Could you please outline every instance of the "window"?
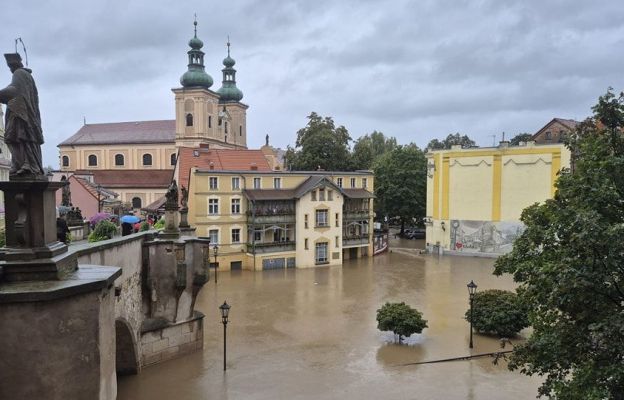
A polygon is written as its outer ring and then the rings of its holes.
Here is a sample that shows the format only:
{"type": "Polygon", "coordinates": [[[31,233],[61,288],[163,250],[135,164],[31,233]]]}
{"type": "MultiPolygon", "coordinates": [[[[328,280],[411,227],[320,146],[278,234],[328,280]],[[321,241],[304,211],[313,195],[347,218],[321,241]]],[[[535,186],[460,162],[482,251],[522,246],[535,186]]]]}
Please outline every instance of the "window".
{"type": "Polygon", "coordinates": [[[306,237],[304,240],[304,249],[307,250],[309,249],[308,240],[306,237]]]}
{"type": "Polygon", "coordinates": [[[176,165],[177,155],[174,153],[173,152],[170,156],[170,165],[176,165]]]}
{"type": "Polygon", "coordinates": [[[208,116],[208,127],[211,128],[211,116],[208,116]]]}
{"type": "Polygon", "coordinates": [[[131,199],[132,204],[132,207],[135,209],[140,209],[142,206],[142,199],[139,197],[135,197],[131,199]]]}
{"type": "Polygon", "coordinates": [[[356,178],[351,178],[350,180],[350,184],[351,188],[355,188],[356,186],[356,178]]]}
{"type": "Polygon", "coordinates": [[[367,187],[367,178],[362,178],[362,188],[366,189],[367,187]]]}
{"type": "Polygon", "coordinates": [[[546,140],[550,140],[552,139],[552,135],[550,131],[546,131],[545,134],[545,138],[546,140]]]}
{"type": "Polygon", "coordinates": [[[62,158],[62,166],[65,167],[69,167],[69,157],[65,155],[62,158]]]}
{"type": "Polygon", "coordinates": [[[240,229],[232,229],[231,234],[231,242],[234,243],[240,243],[240,229]]]}
{"type": "Polygon", "coordinates": [[[228,134],[228,123],[226,120],[225,125],[225,134],[228,134]]]}
{"type": "Polygon", "coordinates": [[[332,190],[328,190],[327,197],[328,197],[328,201],[332,201],[333,199],[333,192],[332,190]]]}
{"type": "Polygon", "coordinates": [[[236,190],[240,189],[240,178],[238,177],[232,177],[232,181],[231,187],[232,185],[232,190],[236,190]]]}
{"type": "Polygon", "coordinates": [[[308,214],[305,214],[304,217],[304,225],[305,229],[308,229],[309,224],[308,223],[308,214]]]}
{"type": "Polygon", "coordinates": [[[273,185],[275,189],[280,189],[281,187],[281,178],[274,178],[273,181],[273,185]]]}
{"type": "Polygon", "coordinates": [[[254,241],[261,241],[262,239],[262,232],[257,230],[255,231],[254,232],[254,241]]]}
{"type": "Polygon", "coordinates": [[[186,126],[189,127],[193,126],[193,115],[189,113],[189,114],[186,115],[186,126]]]}
{"type": "Polygon", "coordinates": [[[210,230],[209,231],[209,236],[211,244],[218,244],[218,230],[216,229],[212,229],[210,230]]]}
{"type": "Polygon", "coordinates": [[[239,136],[242,136],[242,126],[243,125],[239,126],[239,136]]]}
{"type": "Polygon", "coordinates": [[[234,214],[240,214],[241,210],[241,200],[239,199],[232,199],[231,202],[231,213],[234,214]]]}
{"type": "Polygon", "coordinates": [[[326,227],[329,225],[328,222],[328,210],[324,209],[326,210],[316,210],[316,227],[326,227]]]}
{"type": "Polygon", "coordinates": [[[326,263],[328,262],[328,256],[327,258],[328,250],[328,244],[327,242],[324,242],[320,243],[316,243],[315,250],[315,260],[317,264],[326,263]]]}
{"type": "Polygon", "coordinates": [[[115,166],[123,166],[124,164],[124,155],[122,154],[116,154],[115,157],[115,166]]]}
{"type": "Polygon", "coordinates": [[[335,247],[338,248],[340,247],[339,238],[339,236],[335,236],[335,247]]]}
{"type": "Polygon", "coordinates": [[[209,199],[208,210],[209,214],[212,215],[217,215],[219,212],[219,201],[220,200],[212,198],[214,199],[209,199]]]}
{"type": "Polygon", "coordinates": [[[319,201],[325,201],[325,189],[321,188],[320,190],[319,188],[319,201]]]}
{"type": "Polygon", "coordinates": [[[343,186],[343,178],[337,178],[337,181],[336,182],[338,187],[342,188],[343,186]]]}
{"type": "Polygon", "coordinates": [[[146,166],[151,166],[152,164],[152,155],[148,153],[147,153],[142,156],[143,165],[146,166]]]}
{"type": "Polygon", "coordinates": [[[339,227],[340,214],[338,213],[336,213],[335,216],[335,226],[338,227],[339,227]]]}
{"type": "Polygon", "coordinates": [[[255,189],[260,189],[261,187],[261,178],[254,178],[253,183],[254,190],[255,189]]]}
{"type": "Polygon", "coordinates": [[[311,199],[312,201],[316,201],[317,200],[316,191],[312,191],[311,194],[311,199]]]}
{"type": "Polygon", "coordinates": [[[216,177],[209,177],[209,187],[211,190],[215,190],[218,189],[218,178],[216,177]]]}
{"type": "Polygon", "coordinates": [[[88,156],[88,166],[97,166],[97,156],[92,154],[88,156]]]}

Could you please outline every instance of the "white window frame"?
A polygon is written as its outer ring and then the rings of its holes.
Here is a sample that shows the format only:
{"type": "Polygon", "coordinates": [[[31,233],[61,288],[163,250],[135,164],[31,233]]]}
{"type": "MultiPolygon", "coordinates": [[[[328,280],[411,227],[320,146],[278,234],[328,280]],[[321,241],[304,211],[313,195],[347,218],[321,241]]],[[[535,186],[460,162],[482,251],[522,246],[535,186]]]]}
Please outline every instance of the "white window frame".
{"type": "Polygon", "coordinates": [[[315,227],[328,227],[329,225],[329,211],[326,209],[321,209],[319,210],[315,210],[315,227]]]}
{"type": "Polygon", "coordinates": [[[356,188],[356,178],[350,178],[350,187],[352,188],[356,188]]]}
{"type": "Polygon", "coordinates": [[[239,190],[240,188],[240,178],[238,177],[232,177],[231,180],[231,186],[232,190],[239,190]]]}
{"type": "Polygon", "coordinates": [[[261,189],[262,187],[261,181],[262,183],[262,181],[260,177],[254,177],[253,180],[253,188],[256,189],[261,189]]]}
{"type": "Polygon", "coordinates": [[[217,229],[210,229],[208,235],[210,239],[210,243],[213,245],[214,245],[219,243],[219,230],[217,229]]]}
{"type": "Polygon", "coordinates": [[[277,177],[274,177],[273,180],[273,185],[274,189],[281,189],[281,178],[277,177]]]}
{"type": "Polygon", "coordinates": [[[231,214],[233,215],[237,215],[241,214],[241,199],[239,198],[232,198],[231,201],[231,214]]]}
{"type": "Polygon", "coordinates": [[[208,201],[208,214],[211,215],[218,215],[219,213],[219,199],[217,198],[209,198],[208,201]]]}
{"type": "Polygon", "coordinates": [[[336,183],[338,187],[342,188],[343,186],[343,178],[340,177],[339,179],[338,177],[336,183]]]}
{"type": "Polygon", "coordinates": [[[232,229],[231,230],[231,243],[233,244],[237,243],[235,244],[241,243],[241,229],[239,228],[234,228],[232,229]],[[238,237],[238,240],[235,240],[235,233],[238,237]]]}
{"type": "Polygon", "coordinates": [[[218,190],[218,177],[211,176],[210,178],[209,176],[209,189],[212,190],[218,190]]]}
{"type": "Polygon", "coordinates": [[[321,242],[315,244],[315,260],[316,264],[320,264],[327,263],[329,262],[328,255],[328,249],[329,247],[327,242],[321,242]]]}
{"type": "Polygon", "coordinates": [[[362,178],[362,188],[366,189],[367,187],[367,178],[362,178]]]}

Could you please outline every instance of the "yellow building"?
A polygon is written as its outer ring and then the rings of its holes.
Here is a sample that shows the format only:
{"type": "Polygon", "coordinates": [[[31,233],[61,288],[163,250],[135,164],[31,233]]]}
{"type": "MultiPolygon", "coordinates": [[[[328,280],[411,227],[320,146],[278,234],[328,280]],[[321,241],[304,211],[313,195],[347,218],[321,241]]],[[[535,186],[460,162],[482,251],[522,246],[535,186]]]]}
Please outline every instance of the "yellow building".
{"type": "Polygon", "coordinates": [[[523,226],[519,221],[522,210],[530,205],[553,197],[558,172],[563,168],[570,166],[570,151],[562,144],[536,145],[532,142],[519,146],[508,147],[505,141],[499,147],[463,149],[458,145],[449,150],[440,150],[427,153],[428,163],[426,237],[428,250],[433,252],[470,253],[477,255],[495,255],[509,251],[515,238],[522,232],[523,226]]]}
{"type": "MultiPolygon", "coordinates": [[[[373,255],[373,174],[369,171],[345,172],[314,171],[310,172],[273,171],[260,150],[231,151],[226,150],[186,149],[197,154],[189,160],[200,166],[191,167],[188,174],[180,173],[180,181],[183,186],[188,178],[189,196],[189,221],[197,230],[197,236],[210,238],[212,244],[218,243],[218,261],[220,269],[247,269],[256,270],[342,264],[343,259],[373,255]]],[[[181,154],[181,166],[187,156],[181,154]]]]}

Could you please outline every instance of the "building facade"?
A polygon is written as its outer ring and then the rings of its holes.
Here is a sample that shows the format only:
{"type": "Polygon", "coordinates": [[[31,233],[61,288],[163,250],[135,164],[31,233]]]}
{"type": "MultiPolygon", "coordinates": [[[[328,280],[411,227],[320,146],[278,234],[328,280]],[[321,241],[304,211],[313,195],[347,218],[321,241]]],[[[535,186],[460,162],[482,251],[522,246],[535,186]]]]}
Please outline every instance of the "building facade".
{"type": "Polygon", "coordinates": [[[467,149],[456,146],[449,150],[440,150],[427,153],[428,164],[426,233],[427,249],[433,252],[468,253],[476,255],[497,255],[511,250],[513,240],[525,229],[520,221],[521,211],[528,206],[545,201],[554,195],[557,176],[561,169],[570,166],[570,152],[563,144],[537,145],[532,142],[522,146],[508,147],[505,141],[499,147],[467,149]]]}
{"type": "Polygon", "coordinates": [[[371,171],[345,172],[313,171],[307,172],[272,171],[256,164],[237,170],[228,169],[224,170],[191,167],[189,175],[189,222],[197,228],[197,235],[210,238],[212,243],[218,243],[218,263],[220,269],[244,269],[257,270],[311,267],[321,265],[339,265],[346,259],[373,255],[373,194],[374,177],[371,171]]]}
{"type": "Polygon", "coordinates": [[[532,136],[532,140],[537,144],[550,144],[561,143],[567,134],[573,131],[579,123],[575,120],[558,118],[554,118],[532,136]]]}

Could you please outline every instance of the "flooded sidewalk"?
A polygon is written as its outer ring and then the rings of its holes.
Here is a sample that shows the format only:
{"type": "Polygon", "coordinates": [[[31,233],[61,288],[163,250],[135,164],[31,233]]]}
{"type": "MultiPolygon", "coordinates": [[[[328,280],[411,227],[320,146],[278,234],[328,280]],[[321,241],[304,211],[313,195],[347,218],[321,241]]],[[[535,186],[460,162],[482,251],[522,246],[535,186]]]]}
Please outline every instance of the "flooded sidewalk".
{"type": "MultiPolygon", "coordinates": [[[[196,308],[204,313],[205,351],[143,370],[140,375],[120,378],[118,398],[122,400],[258,399],[535,399],[539,380],[508,371],[504,362],[494,366],[490,358],[423,365],[403,365],[416,362],[469,355],[469,324],[462,318],[468,306],[467,283],[474,279],[480,290],[493,288],[513,289],[514,284],[510,276],[496,277],[491,274],[494,260],[469,257],[446,257],[420,256],[405,250],[347,262],[341,267],[252,272],[246,271],[219,273],[218,284],[208,282],[198,297],[196,308]],[[407,345],[395,345],[392,333],[376,330],[376,310],[386,301],[403,301],[423,312],[429,328],[407,340],[407,345]],[[228,328],[228,370],[223,373],[223,329],[218,307],[225,299],[232,306],[228,328]]],[[[497,351],[500,347],[497,339],[475,335],[473,354],[497,351]]],[[[395,245],[401,248],[418,247],[400,238],[395,245]]]]}

